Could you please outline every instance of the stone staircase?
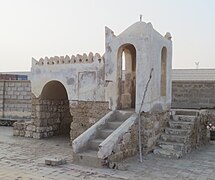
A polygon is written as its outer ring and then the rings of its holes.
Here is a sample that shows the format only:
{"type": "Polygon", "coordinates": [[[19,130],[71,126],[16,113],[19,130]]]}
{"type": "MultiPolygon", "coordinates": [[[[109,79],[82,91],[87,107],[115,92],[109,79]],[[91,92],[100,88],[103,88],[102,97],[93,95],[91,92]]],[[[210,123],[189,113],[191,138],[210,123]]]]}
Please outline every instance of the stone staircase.
{"type": "Polygon", "coordinates": [[[191,148],[192,142],[192,131],[194,127],[194,123],[199,114],[198,110],[188,110],[182,109],[184,110],[178,109],[172,109],[171,112],[170,120],[168,124],[168,127],[166,127],[164,132],[161,135],[154,150],[154,154],[159,155],[164,157],[175,158],[179,158],[183,156],[183,154],[190,152],[193,149],[191,148]]]}
{"type": "Polygon", "coordinates": [[[73,160],[75,164],[93,167],[103,167],[107,166],[107,164],[106,160],[99,159],[97,154],[99,149],[98,148],[100,144],[118,128],[121,124],[133,114],[133,111],[116,111],[112,117],[107,120],[107,122],[98,128],[93,138],[90,139],[87,143],[87,144],[82,151],[77,153],[73,153],[73,160]]]}

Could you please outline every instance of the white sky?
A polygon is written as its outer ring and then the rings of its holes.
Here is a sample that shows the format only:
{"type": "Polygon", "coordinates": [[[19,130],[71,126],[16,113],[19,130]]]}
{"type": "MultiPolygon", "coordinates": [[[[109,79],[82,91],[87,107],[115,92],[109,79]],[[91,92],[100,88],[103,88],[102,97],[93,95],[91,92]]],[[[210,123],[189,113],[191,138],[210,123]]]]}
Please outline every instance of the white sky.
{"type": "Polygon", "coordinates": [[[37,59],[47,56],[80,54],[92,52],[104,54],[104,27],[107,26],[113,30],[116,35],[122,32],[129,26],[139,20],[139,14],[143,14],[143,21],[152,23],[154,28],[163,35],[168,31],[173,35],[173,68],[195,68],[195,61],[200,61],[199,68],[215,68],[215,0],[107,0],[109,1],[101,0],[0,0],[0,71],[17,71],[30,70],[31,64],[31,56],[37,59]]]}

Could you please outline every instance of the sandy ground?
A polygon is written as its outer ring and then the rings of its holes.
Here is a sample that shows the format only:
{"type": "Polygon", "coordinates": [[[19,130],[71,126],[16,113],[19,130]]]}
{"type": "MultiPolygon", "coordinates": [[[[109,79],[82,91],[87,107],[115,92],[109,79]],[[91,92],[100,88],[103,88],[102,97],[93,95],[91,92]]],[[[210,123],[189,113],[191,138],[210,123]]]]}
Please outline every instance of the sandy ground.
{"type": "Polygon", "coordinates": [[[210,142],[210,144],[195,151],[178,160],[174,159],[168,159],[155,156],[152,153],[144,157],[143,163],[139,163],[138,157],[129,158],[118,165],[123,170],[99,169],[79,166],[72,164],[72,150],[69,144],[69,137],[55,137],[39,140],[12,136],[12,127],[0,127],[0,180],[18,180],[22,179],[31,180],[37,179],[40,180],[51,179],[55,180],[92,179],[166,179],[215,179],[215,142],[210,142]],[[58,166],[48,166],[44,164],[44,160],[50,157],[52,158],[57,157],[61,157],[67,159],[67,164],[58,166]]]}

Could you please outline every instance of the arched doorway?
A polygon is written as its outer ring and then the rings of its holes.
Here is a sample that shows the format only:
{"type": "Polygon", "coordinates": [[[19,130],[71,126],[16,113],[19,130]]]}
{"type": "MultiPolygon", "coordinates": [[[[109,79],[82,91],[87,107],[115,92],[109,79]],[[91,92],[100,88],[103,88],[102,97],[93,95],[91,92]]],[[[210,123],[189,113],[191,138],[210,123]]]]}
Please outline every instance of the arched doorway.
{"type": "Polygon", "coordinates": [[[119,84],[119,109],[131,109],[135,108],[136,88],[136,51],[135,47],[131,44],[125,44],[121,46],[118,51],[118,66],[119,72],[118,70],[119,84]]]}
{"type": "Polygon", "coordinates": [[[166,68],[167,64],[167,48],[165,47],[163,47],[161,51],[161,74],[160,89],[160,95],[162,96],[166,96],[166,78],[167,74],[166,72],[167,66],[166,68]]]}
{"type": "Polygon", "coordinates": [[[64,86],[61,82],[57,81],[54,80],[47,83],[43,88],[40,98],[41,106],[40,104],[41,121],[45,121],[41,123],[47,126],[50,130],[51,135],[64,135],[69,136],[70,132],[70,125],[72,121],[72,117],[70,113],[69,102],[67,92],[64,86]]]}

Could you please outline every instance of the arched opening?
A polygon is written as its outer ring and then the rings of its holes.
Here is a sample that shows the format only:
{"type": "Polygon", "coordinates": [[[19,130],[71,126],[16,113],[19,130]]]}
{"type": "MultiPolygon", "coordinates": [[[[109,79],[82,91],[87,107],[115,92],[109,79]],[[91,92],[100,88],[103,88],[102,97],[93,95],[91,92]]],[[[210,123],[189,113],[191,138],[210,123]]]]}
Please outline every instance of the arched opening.
{"type": "Polygon", "coordinates": [[[161,75],[160,94],[162,96],[166,96],[166,72],[167,66],[166,68],[167,64],[167,48],[165,47],[163,47],[161,51],[161,75]]]}
{"type": "Polygon", "coordinates": [[[64,135],[69,136],[70,134],[70,125],[72,121],[72,117],[70,113],[69,102],[67,92],[64,86],[61,82],[57,81],[54,80],[47,83],[43,88],[42,92],[40,96],[40,119],[42,126],[46,126],[49,130],[49,135],[46,136],[59,135],[64,135]]]}
{"type": "Polygon", "coordinates": [[[49,82],[44,86],[40,97],[41,99],[52,100],[68,100],[68,96],[66,90],[64,86],[61,82],[57,81],[51,81],[49,82]]]}
{"type": "Polygon", "coordinates": [[[135,47],[131,44],[125,44],[120,47],[118,51],[118,69],[121,71],[118,71],[119,79],[119,104],[118,108],[121,109],[126,109],[135,108],[136,88],[136,51],[135,47]]]}

